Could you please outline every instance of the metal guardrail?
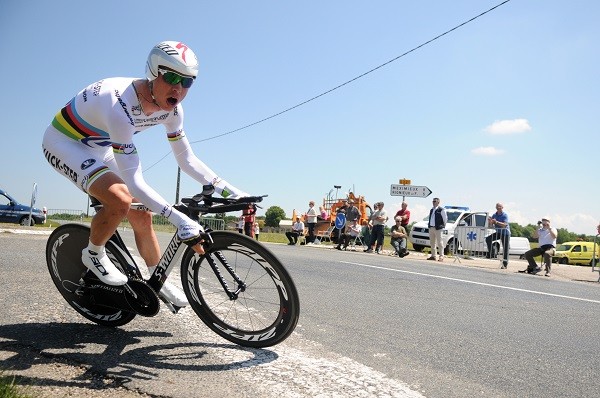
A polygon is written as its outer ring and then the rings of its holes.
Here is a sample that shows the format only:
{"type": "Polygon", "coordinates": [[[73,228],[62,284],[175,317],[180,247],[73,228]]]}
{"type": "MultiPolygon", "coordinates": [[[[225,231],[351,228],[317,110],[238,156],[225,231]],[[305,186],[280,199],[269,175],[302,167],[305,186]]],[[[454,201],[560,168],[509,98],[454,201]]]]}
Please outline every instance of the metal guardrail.
{"type": "MultiPolygon", "coordinates": [[[[47,209],[47,218],[63,221],[74,221],[83,222],[86,217],[85,211],[73,209],[47,209]]],[[[205,218],[201,216],[200,220],[203,225],[214,230],[226,230],[225,221],[222,219],[218,219],[210,217],[205,218]]],[[[159,215],[153,215],[153,225],[168,226],[172,226],[172,225],[167,218],[159,215]]],[[[130,225],[126,220],[121,223],[120,227],[126,227],[130,225]]]]}
{"type": "MultiPolygon", "coordinates": [[[[456,261],[460,262],[460,258],[488,258],[488,252],[485,237],[494,229],[483,226],[464,226],[460,225],[455,228],[453,238],[449,239],[450,250],[456,261]]],[[[492,242],[492,257],[502,262],[503,258],[499,253],[501,253],[499,249],[504,249],[500,240],[497,239],[492,242]]]]}

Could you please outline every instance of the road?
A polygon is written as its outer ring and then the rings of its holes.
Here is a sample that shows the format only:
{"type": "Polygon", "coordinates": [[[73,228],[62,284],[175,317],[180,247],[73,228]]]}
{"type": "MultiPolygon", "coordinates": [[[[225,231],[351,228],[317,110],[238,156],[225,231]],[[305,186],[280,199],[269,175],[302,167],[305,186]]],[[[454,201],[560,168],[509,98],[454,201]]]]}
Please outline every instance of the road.
{"type": "MultiPolygon", "coordinates": [[[[44,385],[43,395],[52,389],[51,397],[83,390],[87,396],[100,390],[103,397],[405,397],[516,397],[571,397],[596,396],[599,383],[596,371],[600,366],[598,337],[600,301],[600,284],[567,281],[451,264],[418,261],[410,256],[403,259],[318,248],[268,244],[292,273],[301,296],[301,318],[295,333],[281,345],[262,350],[237,347],[211,333],[188,308],[175,315],[163,309],[155,318],[138,317],[120,329],[101,328],[79,317],[60,297],[49,278],[44,259],[45,236],[0,234],[0,279],[4,284],[0,294],[0,367],[27,378],[25,382],[44,385]]],[[[161,246],[165,246],[169,237],[160,235],[161,246]]],[[[131,235],[124,233],[126,241],[131,243],[131,235]]]]}

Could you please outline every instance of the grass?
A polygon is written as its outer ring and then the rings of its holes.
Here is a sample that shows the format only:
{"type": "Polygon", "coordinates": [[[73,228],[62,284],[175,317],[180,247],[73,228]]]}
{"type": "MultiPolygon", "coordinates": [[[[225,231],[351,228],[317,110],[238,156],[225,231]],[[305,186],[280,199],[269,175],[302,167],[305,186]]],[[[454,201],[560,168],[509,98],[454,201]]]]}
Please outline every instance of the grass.
{"type": "Polygon", "coordinates": [[[33,398],[33,396],[23,392],[23,388],[15,384],[15,376],[6,376],[0,372],[0,398],[33,398]]]}

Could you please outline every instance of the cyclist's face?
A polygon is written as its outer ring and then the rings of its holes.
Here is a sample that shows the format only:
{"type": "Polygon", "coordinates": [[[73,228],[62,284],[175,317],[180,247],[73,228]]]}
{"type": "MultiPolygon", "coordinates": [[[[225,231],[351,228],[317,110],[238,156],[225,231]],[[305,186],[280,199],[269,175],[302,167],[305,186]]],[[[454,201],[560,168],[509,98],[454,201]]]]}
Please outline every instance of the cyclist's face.
{"type": "Polygon", "coordinates": [[[153,87],[153,93],[156,100],[161,109],[165,111],[171,111],[180,103],[181,103],[186,96],[189,88],[184,88],[181,83],[173,85],[165,81],[160,74],[157,79],[154,80],[153,87]]]}

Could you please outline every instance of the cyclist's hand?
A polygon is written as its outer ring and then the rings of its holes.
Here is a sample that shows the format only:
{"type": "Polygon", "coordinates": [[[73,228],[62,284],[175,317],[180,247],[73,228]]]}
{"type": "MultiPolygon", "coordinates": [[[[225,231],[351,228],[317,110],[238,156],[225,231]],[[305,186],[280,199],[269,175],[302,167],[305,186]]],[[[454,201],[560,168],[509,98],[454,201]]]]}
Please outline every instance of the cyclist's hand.
{"type": "Polygon", "coordinates": [[[180,240],[184,243],[192,247],[196,252],[200,254],[204,254],[204,250],[201,244],[203,241],[204,231],[201,225],[191,220],[185,220],[178,226],[177,233],[180,240]]]}

